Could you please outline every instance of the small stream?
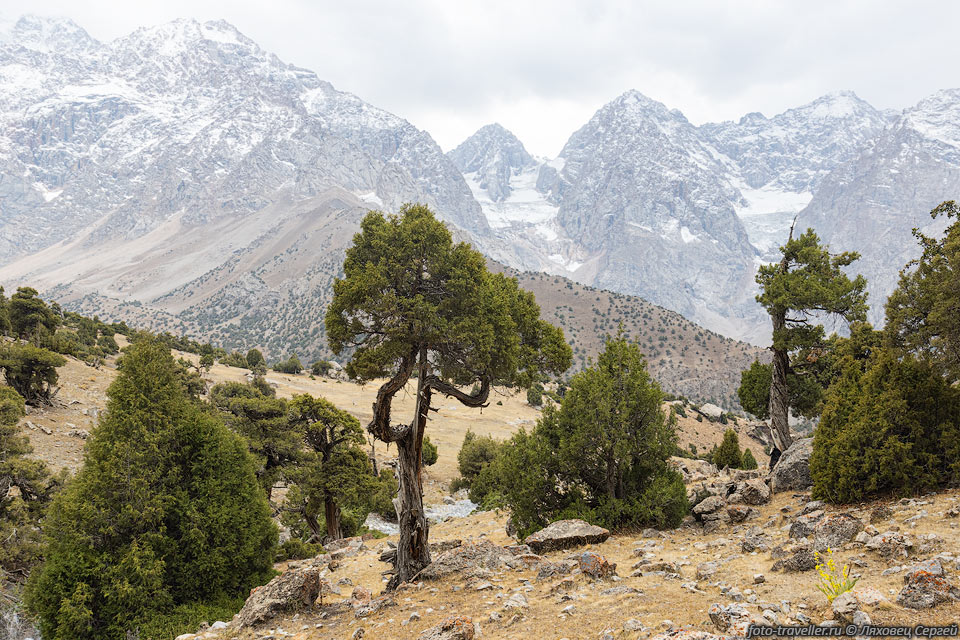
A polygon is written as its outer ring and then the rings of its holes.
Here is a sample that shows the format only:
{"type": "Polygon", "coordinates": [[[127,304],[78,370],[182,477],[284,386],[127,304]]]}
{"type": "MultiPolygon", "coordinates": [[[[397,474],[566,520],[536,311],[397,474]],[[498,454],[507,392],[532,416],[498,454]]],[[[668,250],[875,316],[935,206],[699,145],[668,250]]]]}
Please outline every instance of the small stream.
{"type": "MultiPolygon", "coordinates": [[[[447,521],[451,519],[465,517],[473,513],[478,505],[467,499],[445,501],[443,503],[426,507],[425,510],[428,520],[435,523],[447,521]]],[[[370,513],[363,524],[370,529],[379,531],[389,535],[399,534],[398,524],[387,521],[378,514],[370,513]]]]}

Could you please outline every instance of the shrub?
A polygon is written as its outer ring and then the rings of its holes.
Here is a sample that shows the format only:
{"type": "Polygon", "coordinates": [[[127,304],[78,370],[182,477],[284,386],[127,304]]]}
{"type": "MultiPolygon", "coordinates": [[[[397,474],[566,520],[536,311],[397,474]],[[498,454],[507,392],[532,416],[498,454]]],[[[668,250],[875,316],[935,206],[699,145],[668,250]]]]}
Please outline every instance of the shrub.
{"type": "Polygon", "coordinates": [[[247,363],[247,367],[252,370],[256,369],[260,365],[266,365],[265,360],[261,352],[258,349],[254,348],[249,350],[246,356],[247,363]]]}
{"type": "Polygon", "coordinates": [[[527,403],[532,406],[538,407],[542,405],[543,401],[543,386],[537,384],[528,388],[526,395],[527,403]]]}
{"type": "Polygon", "coordinates": [[[277,533],[264,495],[257,485],[253,465],[244,443],[186,391],[167,347],[157,339],[141,339],[125,352],[119,376],[109,388],[107,410],[86,445],[84,466],[54,501],[44,521],[45,563],[32,573],[25,596],[29,608],[40,617],[42,636],[51,639],[121,639],[159,617],[176,614],[179,608],[241,597],[270,576],[277,533]]]}
{"type": "Polygon", "coordinates": [[[723,440],[713,455],[713,463],[719,468],[729,467],[733,469],[738,469],[742,467],[742,457],[737,434],[733,429],[727,429],[724,434],[723,440]]]}
{"type": "Polygon", "coordinates": [[[668,465],[668,459],[676,449],[674,426],[661,409],[662,391],[649,375],[638,345],[628,343],[622,335],[609,340],[596,365],[574,376],[560,406],[547,405],[535,428],[529,434],[521,430],[505,443],[494,461],[482,468],[474,482],[471,493],[483,491],[487,501],[501,500],[510,508],[512,525],[524,536],[559,518],[581,518],[609,528],[642,526],[677,527],[689,508],[682,476],[668,465]]]}
{"type": "Polygon", "coordinates": [[[333,367],[332,363],[328,361],[324,360],[319,360],[314,362],[311,366],[311,373],[315,376],[327,375],[333,367]]]}
{"type": "Polygon", "coordinates": [[[0,369],[3,369],[7,384],[20,394],[28,404],[34,404],[50,402],[51,388],[58,380],[57,368],[65,365],[66,361],[63,357],[51,351],[28,344],[8,343],[0,345],[0,369]]]}
{"type": "Polygon", "coordinates": [[[276,560],[280,562],[288,560],[296,560],[310,558],[326,552],[321,544],[317,543],[308,543],[299,538],[291,538],[280,545],[277,554],[276,560]]]}
{"type": "Polygon", "coordinates": [[[741,468],[745,470],[754,470],[758,468],[758,464],[752,453],[749,448],[746,448],[743,453],[741,465],[741,468]]]}
{"type": "Polygon", "coordinates": [[[294,374],[298,374],[304,369],[300,361],[296,355],[291,355],[287,360],[279,361],[272,366],[274,370],[281,373],[294,374]]]}
{"type": "Polygon", "coordinates": [[[865,370],[861,362],[848,358],[841,376],[828,390],[821,420],[815,432],[810,467],[814,484],[813,493],[817,498],[842,503],[860,501],[870,496],[905,495],[932,490],[960,479],[960,389],[950,386],[933,366],[908,355],[900,359],[890,350],[884,349],[874,356],[865,370]]]}
{"type": "Polygon", "coordinates": [[[241,352],[233,352],[220,357],[219,361],[222,365],[237,368],[249,368],[247,360],[241,352]]]}
{"type": "Polygon", "coordinates": [[[425,466],[431,466],[437,462],[438,458],[438,448],[430,440],[429,436],[424,435],[422,446],[422,461],[425,466]]]}
{"type": "Polygon", "coordinates": [[[465,487],[469,488],[476,477],[485,466],[494,460],[501,445],[490,436],[478,436],[468,429],[465,435],[461,448],[458,454],[458,468],[465,487]]]}

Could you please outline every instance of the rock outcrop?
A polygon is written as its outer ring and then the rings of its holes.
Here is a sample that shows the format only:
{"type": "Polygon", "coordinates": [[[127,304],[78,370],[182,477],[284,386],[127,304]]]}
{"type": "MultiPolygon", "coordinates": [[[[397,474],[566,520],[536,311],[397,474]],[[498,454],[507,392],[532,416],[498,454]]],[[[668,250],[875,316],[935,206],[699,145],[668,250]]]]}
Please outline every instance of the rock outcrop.
{"type": "Polygon", "coordinates": [[[570,519],[555,522],[527,537],[524,541],[535,553],[540,553],[571,548],[588,544],[595,544],[604,542],[611,535],[608,530],[577,519],[570,519]]]}
{"type": "Polygon", "coordinates": [[[775,493],[790,491],[799,491],[811,487],[813,483],[810,472],[809,463],[812,452],[813,438],[803,438],[795,441],[783,454],[771,473],[770,480],[770,488],[775,493]]]}

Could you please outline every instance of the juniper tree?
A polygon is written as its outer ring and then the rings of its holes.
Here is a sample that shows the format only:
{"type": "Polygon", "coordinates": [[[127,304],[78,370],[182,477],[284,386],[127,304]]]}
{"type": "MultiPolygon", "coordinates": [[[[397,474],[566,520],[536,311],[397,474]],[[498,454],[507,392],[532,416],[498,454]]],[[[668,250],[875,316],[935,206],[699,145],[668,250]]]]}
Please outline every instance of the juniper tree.
{"type": "Polygon", "coordinates": [[[210,397],[213,404],[225,414],[227,424],[245,438],[257,464],[257,477],[268,498],[272,498],[273,487],[281,477],[285,468],[298,459],[303,445],[302,427],[291,417],[286,399],[264,395],[256,385],[234,382],[216,384],[211,390],[210,397]]]}
{"type": "Polygon", "coordinates": [[[11,297],[7,304],[9,320],[12,334],[16,337],[30,340],[37,344],[43,335],[52,335],[59,322],[59,318],[49,306],[38,296],[38,292],[34,289],[29,287],[20,287],[11,297]]]}
{"type": "Polygon", "coordinates": [[[0,368],[3,372],[7,384],[20,394],[28,404],[50,403],[51,389],[58,381],[57,368],[66,365],[66,360],[61,356],[51,351],[29,344],[24,344],[16,343],[0,344],[0,368]]]}
{"type": "Polygon", "coordinates": [[[137,628],[152,616],[171,612],[175,607],[240,596],[269,578],[277,534],[263,493],[257,485],[252,461],[241,438],[229,431],[217,417],[184,389],[168,347],[157,339],[142,339],[125,351],[121,371],[109,388],[106,411],[86,444],[83,466],[53,502],[44,520],[45,563],[31,574],[26,593],[28,608],[40,617],[42,636],[51,640],[116,640],[137,635],[137,628]]]}
{"type": "Polygon", "coordinates": [[[533,295],[519,289],[516,279],[488,272],[484,257],[465,243],[454,244],[450,233],[425,205],[405,205],[397,216],[372,211],[364,219],[344,262],[344,278],[335,280],[333,298],[326,315],[327,336],[333,353],[352,352],[346,371],[352,378],[364,381],[387,376],[378,391],[368,431],[378,440],[396,443],[398,450],[400,536],[394,575],[388,587],[410,580],[430,562],[427,522],[423,508],[421,471],[423,441],[433,394],[444,394],[471,408],[485,407],[493,384],[528,387],[546,371],[560,373],[570,365],[571,352],[560,330],[541,320],[533,295]],[[416,375],[415,410],[410,422],[398,424],[390,420],[393,397],[416,375]]]}
{"type": "Polygon", "coordinates": [[[787,243],[780,248],[782,256],[781,262],[760,266],[756,279],[762,292],[755,298],[770,314],[773,329],[772,362],[769,404],[772,437],[777,448],[784,452],[791,444],[788,420],[790,405],[788,378],[791,371],[790,354],[820,344],[824,341],[824,330],[819,321],[822,316],[836,315],[849,322],[864,321],[866,314],[866,281],[860,274],[851,280],[843,270],[860,257],[854,252],[831,254],[811,228],[795,239],[792,226],[787,243]]]}
{"type": "Polygon", "coordinates": [[[363,496],[372,492],[375,483],[371,465],[362,447],[364,443],[363,431],[358,420],[345,411],[339,409],[326,399],[303,394],[294,397],[290,404],[293,419],[297,424],[311,455],[302,460],[296,469],[288,474],[298,490],[291,506],[300,512],[311,531],[313,540],[322,538],[318,517],[322,510],[326,527],[326,535],[333,540],[343,537],[341,522],[341,507],[346,503],[358,503],[363,496]]]}
{"type": "Polygon", "coordinates": [[[960,208],[955,201],[947,201],[937,206],[930,214],[934,219],[942,215],[948,218],[957,217],[940,240],[926,236],[914,228],[914,233],[923,249],[921,257],[908,264],[901,273],[898,287],[891,295],[886,304],[886,333],[889,343],[894,347],[914,354],[928,362],[953,381],[960,379],[960,208]]]}

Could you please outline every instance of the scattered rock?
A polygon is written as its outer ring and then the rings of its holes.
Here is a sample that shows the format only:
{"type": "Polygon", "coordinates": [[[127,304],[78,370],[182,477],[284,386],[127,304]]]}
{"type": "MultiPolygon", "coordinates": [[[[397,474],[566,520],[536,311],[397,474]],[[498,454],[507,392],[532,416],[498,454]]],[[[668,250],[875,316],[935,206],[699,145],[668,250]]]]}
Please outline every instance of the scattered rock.
{"type": "Polygon", "coordinates": [[[738,500],[728,500],[731,502],[741,502],[748,505],[762,505],[770,502],[771,493],[770,489],[765,482],[759,479],[752,479],[738,483],[734,495],[740,496],[738,500]]]}
{"type": "Polygon", "coordinates": [[[926,571],[918,570],[909,575],[909,580],[899,593],[897,599],[897,603],[904,607],[914,609],[923,609],[930,608],[943,603],[960,600],[960,590],[952,586],[944,577],[932,574],[926,571]]]}
{"type": "Polygon", "coordinates": [[[67,432],[68,437],[76,437],[84,440],[88,439],[90,435],[89,431],[83,429],[79,429],[75,428],[67,432]]]}
{"type": "Polygon", "coordinates": [[[789,537],[797,539],[806,537],[812,535],[815,531],[817,524],[824,518],[825,514],[822,510],[818,510],[798,516],[791,525],[789,531],[789,537]]]}
{"type": "Polygon", "coordinates": [[[424,631],[418,636],[419,640],[472,640],[475,636],[475,628],[471,617],[465,616],[454,616],[444,620],[439,624],[424,631]]]}
{"type": "Polygon", "coordinates": [[[852,623],[854,613],[860,609],[860,604],[855,595],[849,591],[847,591],[834,598],[831,604],[831,608],[833,615],[833,619],[842,623],[852,623]]]}
{"type": "Polygon", "coordinates": [[[873,537],[865,543],[867,548],[877,553],[884,558],[904,558],[909,557],[910,550],[913,548],[913,541],[907,536],[898,532],[893,531],[889,531],[873,537]]]}
{"type": "Polygon", "coordinates": [[[848,514],[843,513],[823,517],[817,524],[814,531],[814,551],[823,553],[829,549],[839,549],[845,543],[852,540],[863,528],[863,522],[848,514]]]}
{"type": "Polygon", "coordinates": [[[595,579],[604,579],[616,575],[616,564],[608,562],[604,556],[594,552],[584,552],[579,559],[579,566],[581,573],[595,579]]]}
{"type": "Polygon", "coordinates": [[[588,544],[595,544],[604,542],[609,538],[610,532],[606,529],[592,525],[582,520],[576,519],[555,522],[527,537],[524,542],[537,554],[550,551],[571,548],[588,544]]]}
{"type": "Polygon", "coordinates": [[[809,467],[809,460],[812,453],[813,438],[803,438],[795,441],[782,455],[773,470],[770,477],[770,488],[773,493],[804,490],[813,485],[809,467]]]}
{"type": "Polygon", "coordinates": [[[265,585],[254,589],[238,615],[241,627],[251,626],[268,620],[279,614],[311,607],[319,596],[321,589],[321,579],[319,567],[309,564],[288,569],[265,585]]]}
{"type": "Polygon", "coordinates": [[[715,496],[709,496],[694,506],[692,510],[694,514],[701,517],[719,512],[726,504],[725,500],[723,498],[713,495],[715,496]]]}
{"type": "Polygon", "coordinates": [[[712,577],[717,571],[719,567],[716,562],[705,562],[697,565],[696,570],[696,576],[697,580],[706,580],[712,577]]]}
{"type": "Polygon", "coordinates": [[[793,550],[792,554],[778,560],[773,565],[772,570],[776,571],[797,572],[809,571],[815,568],[816,564],[816,560],[811,547],[806,545],[801,545],[793,550]]]}
{"type": "Polygon", "coordinates": [[[502,547],[486,540],[481,540],[475,543],[466,543],[443,552],[419,574],[421,579],[428,580],[438,579],[456,573],[466,572],[475,573],[479,570],[499,570],[505,567],[512,568],[522,567],[523,563],[513,554],[502,547]]]}
{"type": "Polygon", "coordinates": [[[889,506],[885,505],[878,505],[871,510],[870,517],[870,522],[873,524],[888,520],[893,516],[893,513],[889,506]]]}

